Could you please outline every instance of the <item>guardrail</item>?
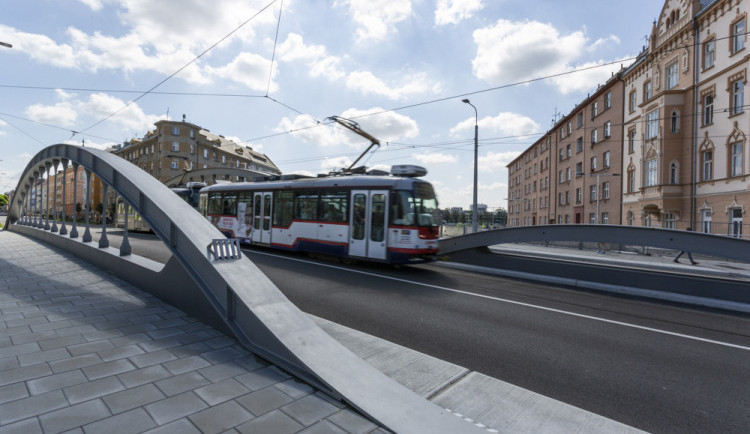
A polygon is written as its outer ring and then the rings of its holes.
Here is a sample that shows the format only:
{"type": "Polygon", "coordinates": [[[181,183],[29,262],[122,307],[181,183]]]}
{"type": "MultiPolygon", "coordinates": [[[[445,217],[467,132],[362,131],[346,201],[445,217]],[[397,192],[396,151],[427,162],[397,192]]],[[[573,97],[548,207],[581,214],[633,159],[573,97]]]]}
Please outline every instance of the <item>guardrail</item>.
{"type": "MultiPolygon", "coordinates": [[[[95,149],[59,144],[44,149],[31,159],[21,177],[10,205],[6,229],[34,236],[92,260],[127,281],[137,281],[146,285],[144,273],[156,271],[131,258],[129,246],[121,247],[119,252],[109,248],[104,224],[98,246],[93,246],[87,206],[83,236],[78,240],[78,227],[74,221],[68,236],[64,213],[62,227],[58,227],[54,218],[50,226],[49,201],[31,203],[31,192],[43,178],[49,186],[51,168],[56,173],[59,166],[84,167],[89,184],[93,173],[140,215],[172,252],[173,258],[159,273],[158,296],[178,303],[191,312],[203,313],[211,320],[217,318],[250,350],[337,398],[342,399],[384,427],[398,433],[421,432],[441,433],[478,432],[479,428],[456,417],[395,382],[356,356],[324,332],[305,314],[298,310],[247,257],[239,255],[231,260],[223,260],[210,254],[214,241],[223,235],[184,201],[153,177],[120,157],[95,149]],[[190,293],[191,282],[197,294],[190,293]]],[[[57,215],[56,194],[52,214],[57,215]]]]}

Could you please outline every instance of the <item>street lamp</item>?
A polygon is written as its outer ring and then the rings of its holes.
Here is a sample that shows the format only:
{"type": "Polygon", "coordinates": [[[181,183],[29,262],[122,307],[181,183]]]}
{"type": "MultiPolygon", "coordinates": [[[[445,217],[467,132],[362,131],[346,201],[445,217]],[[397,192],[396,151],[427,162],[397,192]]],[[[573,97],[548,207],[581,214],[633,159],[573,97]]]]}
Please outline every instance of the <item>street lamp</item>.
{"type": "Polygon", "coordinates": [[[474,233],[478,233],[477,219],[478,207],[477,200],[478,178],[478,113],[476,107],[471,103],[469,99],[464,99],[461,101],[473,107],[475,112],[475,124],[474,147],[474,176],[473,199],[472,228],[474,233]]]}

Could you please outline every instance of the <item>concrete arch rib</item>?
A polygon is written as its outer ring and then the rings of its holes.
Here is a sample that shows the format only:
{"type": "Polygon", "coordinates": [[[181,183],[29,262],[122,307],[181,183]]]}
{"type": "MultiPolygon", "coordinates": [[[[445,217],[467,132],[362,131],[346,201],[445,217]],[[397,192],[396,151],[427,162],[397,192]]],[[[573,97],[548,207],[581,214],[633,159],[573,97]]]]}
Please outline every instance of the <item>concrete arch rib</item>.
{"type": "Polygon", "coordinates": [[[44,149],[31,159],[22,176],[11,204],[6,229],[21,231],[27,227],[17,225],[24,199],[34,184],[34,172],[46,164],[65,160],[78,163],[99,177],[135,209],[162,240],[202,291],[205,298],[239,340],[250,349],[286,370],[345,401],[384,427],[399,433],[437,433],[484,432],[479,428],[460,419],[395,382],[356,356],[327,334],[287,299],[271,281],[246,257],[227,261],[211,261],[206,254],[206,247],[215,239],[223,238],[222,234],[186,203],[157,180],[125,160],[104,151],[62,144],[57,144],[44,149]]]}
{"type": "Polygon", "coordinates": [[[597,242],[636,245],[687,251],[746,262],[750,262],[750,240],[719,235],[713,235],[680,230],[614,225],[544,225],[494,230],[469,234],[440,240],[440,254],[448,254],[471,249],[506,243],[541,242],[563,241],[570,242],[597,242]]]}

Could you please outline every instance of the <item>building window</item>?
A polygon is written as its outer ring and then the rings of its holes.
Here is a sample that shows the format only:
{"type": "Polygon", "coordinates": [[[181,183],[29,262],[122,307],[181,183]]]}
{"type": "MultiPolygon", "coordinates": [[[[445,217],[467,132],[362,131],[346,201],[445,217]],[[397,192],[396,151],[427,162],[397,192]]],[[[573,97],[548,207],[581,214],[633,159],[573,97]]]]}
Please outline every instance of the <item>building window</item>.
{"type": "Polygon", "coordinates": [[[678,60],[675,60],[669,64],[666,69],[666,81],[665,86],[666,90],[670,90],[678,86],[679,72],[679,64],[678,60]]]}
{"type": "Polygon", "coordinates": [[[598,142],[597,137],[598,139],[598,133],[597,129],[593,129],[591,133],[591,141],[592,145],[596,144],[598,142]]]}
{"type": "Polygon", "coordinates": [[[628,173],[628,185],[627,183],[628,189],[628,193],[635,193],[635,170],[629,170],[628,173]]]}
{"type": "Polygon", "coordinates": [[[744,18],[737,22],[732,25],[732,37],[731,39],[732,43],[731,52],[735,53],[743,49],[745,44],[745,31],[746,24],[744,18]]]}
{"type": "Polygon", "coordinates": [[[611,135],[611,123],[612,122],[608,121],[604,124],[604,136],[605,138],[609,138],[611,135]]]}
{"type": "Polygon", "coordinates": [[[605,199],[609,199],[610,185],[610,183],[608,182],[604,182],[602,185],[602,198],[605,199]]]}
{"type": "Polygon", "coordinates": [[[647,161],[646,162],[646,180],[645,184],[647,187],[657,185],[657,176],[658,172],[657,165],[657,159],[652,159],[647,161]]]}
{"type": "Polygon", "coordinates": [[[712,211],[709,209],[701,210],[701,231],[704,233],[709,234],[711,233],[712,215],[712,211]]]}
{"type": "Polygon", "coordinates": [[[679,166],[677,162],[672,162],[670,165],[670,175],[669,180],[670,180],[669,184],[675,185],[679,183],[679,166]]]}
{"type": "Polygon", "coordinates": [[[737,142],[730,145],[730,172],[731,176],[738,176],[743,174],[743,142],[737,142]]]}
{"type": "Polygon", "coordinates": [[[222,155],[221,160],[222,164],[226,164],[226,156],[224,155],[222,155]]]}
{"type": "Polygon", "coordinates": [[[179,167],[178,162],[175,160],[174,159],[171,163],[171,168],[174,169],[178,169],[179,167]]]}
{"type": "Polygon", "coordinates": [[[189,137],[192,139],[196,138],[195,137],[195,131],[191,129],[190,131],[189,129],[189,137]]]}
{"type": "Polygon", "coordinates": [[[589,218],[589,223],[592,224],[596,224],[596,214],[594,213],[590,213],[589,218]]]}
{"type": "Polygon", "coordinates": [[[172,127],[172,135],[175,136],[179,136],[180,134],[180,128],[176,126],[174,127],[172,127]]]}
{"type": "Polygon", "coordinates": [[[571,169],[569,166],[566,170],[566,180],[569,181],[571,180],[571,169]]]}
{"type": "Polygon", "coordinates": [[[577,115],[577,128],[581,128],[583,125],[583,113],[581,112],[580,111],[577,115]]]}
{"type": "Polygon", "coordinates": [[[203,156],[206,160],[207,159],[209,158],[209,154],[207,149],[204,149],[203,156]]]}
{"type": "Polygon", "coordinates": [[[732,104],[731,111],[732,115],[735,115],[744,112],[744,83],[743,78],[732,83],[732,104]]]}
{"type": "Polygon", "coordinates": [[[608,213],[609,212],[603,212],[602,215],[602,224],[609,224],[608,213]]]}
{"type": "Polygon", "coordinates": [[[630,130],[628,136],[628,152],[632,154],[634,152],[635,144],[635,134],[636,136],[635,130],[630,130]]]}
{"type": "Polygon", "coordinates": [[[571,150],[571,146],[569,143],[566,147],[566,157],[569,158],[572,156],[571,150]]]}
{"type": "Polygon", "coordinates": [[[559,172],[559,183],[563,183],[564,181],[564,173],[561,169],[559,172]]]}
{"type": "Polygon", "coordinates": [[[597,170],[597,157],[595,156],[593,157],[591,157],[591,171],[594,172],[597,170]]]}
{"type": "Polygon", "coordinates": [[[191,155],[194,154],[195,150],[195,146],[194,144],[190,144],[190,153],[191,155]]]}
{"type": "Polygon", "coordinates": [[[576,141],[576,153],[579,153],[583,151],[583,141],[582,137],[578,137],[576,141]]]}
{"type": "Polygon", "coordinates": [[[579,204],[582,202],[582,190],[581,188],[577,188],[576,191],[576,203],[579,204]]]}
{"type": "Polygon", "coordinates": [[[578,162],[577,164],[576,162],[576,176],[581,176],[583,173],[583,169],[582,162],[578,162]]]}
{"type": "Polygon", "coordinates": [[[604,100],[604,105],[605,109],[611,108],[612,94],[611,92],[607,92],[605,95],[604,100]]]}
{"type": "Polygon", "coordinates": [[[666,213],[664,219],[664,228],[669,229],[676,229],[676,223],[677,219],[675,214],[671,213],[666,213]]]}
{"type": "Polygon", "coordinates": [[[671,132],[676,134],[679,130],[679,115],[677,111],[673,111],[672,113],[671,120],[671,132]]]}
{"type": "Polygon", "coordinates": [[[637,103],[637,92],[634,90],[630,92],[629,97],[629,113],[631,113],[635,112],[637,103]]]}
{"type": "Polygon", "coordinates": [[[714,65],[715,57],[715,41],[713,40],[705,42],[704,47],[703,68],[706,69],[711,67],[714,65]]]}
{"type": "Polygon", "coordinates": [[[634,222],[634,216],[632,211],[628,211],[626,221],[627,219],[627,223],[629,226],[633,226],[634,222]]]}
{"type": "Polygon", "coordinates": [[[714,97],[712,94],[704,96],[703,119],[703,126],[709,125],[713,123],[713,109],[714,97]]]}
{"type": "Polygon", "coordinates": [[[180,148],[179,142],[172,142],[172,151],[177,152],[179,152],[180,148]]]}
{"type": "Polygon", "coordinates": [[[590,200],[591,202],[595,202],[597,199],[597,185],[591,185],[590,188],[590,200]]]}
{"type": "Polygon", "coordinates": [[[644,97],[643,101],[645,102],[652,98],[652,85],[651,81],[647,81],[644,85],[644,97]]]}
{"type": "Polygon", "coordinates": [[[656,138],[658,134],[659,118],[659,110],[657,109],[648,113],[646,117],[646,139],[652,139],[656,138]]]}
{"type": "Polygon", "coordinates": [[[741,238],[742,236],[742,208],[731,208],[729,211],[730,218],[729,227],[729,235],[734,237],[741,238]]]}
{"type": "Polygon", "coordinates": [[[563,161],[564,159],[564,149],[560,149],[559,154],[559,161],[563,161]]]}
{"type": "Polygon", "coordinates": [[[598,114],[598,102],[594,102],[592,105],[592,119],[594,119],[598,114]]]}
{"type": "Polygon", "coordinates": [[[606,151],[603,155],[603,168],[607,169],[608,168],[610,167],[610,151],[606,151]]]}
{"type": "Polygon", "coordinates": [[[702,153],[703,164],[702,165],[702,180],[707,181],[711,180],[713,175],[713,154],[711,150],[707,150],[702,153]]]}

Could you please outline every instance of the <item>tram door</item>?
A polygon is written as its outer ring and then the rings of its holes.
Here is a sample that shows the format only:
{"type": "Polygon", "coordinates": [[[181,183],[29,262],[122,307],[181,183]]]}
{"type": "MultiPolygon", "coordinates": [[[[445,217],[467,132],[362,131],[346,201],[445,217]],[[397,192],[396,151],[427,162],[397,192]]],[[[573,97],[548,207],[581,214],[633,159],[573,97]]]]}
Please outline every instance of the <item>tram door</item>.
{"type": "Polygon", "coordinates": [[[386,241],[388,214],[388,192],[384,190],[352,190],[351,195],[350,220],[350,234],[349,255],[377,259],[386,259],[387,245],[386,241]]]}
{"type": "Polygon", "coordinates": [[[253,207],[253,242],[269,244],[271,243],[271,230],[272,196],[272,192],[256,192],[254,196],[253,207]]]}

